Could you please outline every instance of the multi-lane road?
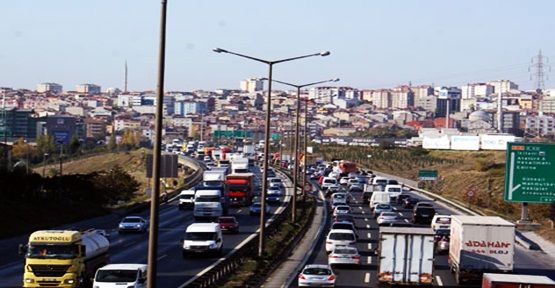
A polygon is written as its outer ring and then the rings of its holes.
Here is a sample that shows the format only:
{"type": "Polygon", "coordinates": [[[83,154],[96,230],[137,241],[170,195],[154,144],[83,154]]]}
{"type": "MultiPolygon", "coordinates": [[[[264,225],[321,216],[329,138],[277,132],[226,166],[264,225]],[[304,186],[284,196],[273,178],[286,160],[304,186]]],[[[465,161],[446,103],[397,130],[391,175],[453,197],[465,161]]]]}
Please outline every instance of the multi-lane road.
{"type": "MultiPolygon", "coordinates": [[[[178,287],[218,260],[220,258],[203,258],[199,257],[182,259],[180,240],[183,236],[187,226],[194,222],[192,210],[180,211],[175,200],[161,205],[160,212],[157,283],[159,287],[178,287]]],[[[64,225],[61,229],[72,227],[76,229],[87,229],[91,228],[104,229],[108,232],[110,243],[110,263],[147,263],[148,234],[119,234],[116,229],[121,217],[110,215],[68,225],[64,225]]],[[[0,241],[0,287],[21,287],[23,271],[24,258],[17,255],[17,244],[26,242],[27,238],[23,236],[0,241]]],[[[259,228],[259,216],[250,216],[248,207],[234,207],[230,209],[230,215],[236,216],[240,224],[240,232],[236,234],[224,234],[224,240],[223,258],[238,245],[259,228]]],[[[282,211],[277,204],[271,208],[270,218],[277,210],[282,211]]],[[[147,218],[149,214],[148,210],[135,214],[147,218]]],[[[257,177],[261,177],[260,169],[253,167],[253,171],[257,177]]],[[[288,195],[281,204],[285,205],[290,200],[288,195]]],[[[288,187],[292,186],[289,180],[285,180],[284,184],[288,187]]],[[[292,189],[287,189],[288,194],[292,189]]]]}
{"type": "MultiPolygon", "coordinates": [[[[357,231],[359,237],[356,246],[361,256],[361,267],[336,267],[333,271],[337,274],[336,287],[378,287],[377,276],[377,257],[376,253],[378,241],[379,228],[367,204],[362,204],[361,193],[353,193],[354,201],[350,202],[357,231]]],[[[515,273],[545,275],[555,279],[555,264],[552,257],[540,251],[530,251],[518,246],[515,250],[515,273]]],[[[447,255],[437,255],[434,260],[434,286],[459,287],[449,269],[447,261],[447,255]]],[[[331,221],[331,213],[329,213],[326,225],[315,249],[309,258],[307,264],[328,264],[327,255],[325,249],[325,240],[331,221]]],[[[462,213],[439,203],[434,203],[437,214],[449,215],[462,213]]],[[[405,219],[411,219],[411,209],[404,209],[400,206],[394,206],[396,212],[405,219]]],[[[431,200],[411,190],[410,195],[423,200],[431,200]]],[[[297,287],[296,280],[292,287],[297,287]]],[[[332,211],[328,204],[328,212],[332,211]]]]}

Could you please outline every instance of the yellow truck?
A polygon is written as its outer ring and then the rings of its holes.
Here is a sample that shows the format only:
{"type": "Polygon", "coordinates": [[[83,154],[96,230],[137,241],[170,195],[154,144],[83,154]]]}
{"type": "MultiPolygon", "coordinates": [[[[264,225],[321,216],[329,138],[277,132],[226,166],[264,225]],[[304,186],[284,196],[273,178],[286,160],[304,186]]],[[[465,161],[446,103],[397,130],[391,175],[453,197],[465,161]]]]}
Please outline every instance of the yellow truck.
{"type": "Polygon", "coordinates": [[[96,270],[108,263],[108,258],[109,242],[105,235],[99,230],[78,231],[64,230],[43,230],[32,233],[27,244],[20,244],[19,249],[20,255],[25,255],[25,260],[23,282],[23,287],[81,287],[93,277],[96,270]]]}

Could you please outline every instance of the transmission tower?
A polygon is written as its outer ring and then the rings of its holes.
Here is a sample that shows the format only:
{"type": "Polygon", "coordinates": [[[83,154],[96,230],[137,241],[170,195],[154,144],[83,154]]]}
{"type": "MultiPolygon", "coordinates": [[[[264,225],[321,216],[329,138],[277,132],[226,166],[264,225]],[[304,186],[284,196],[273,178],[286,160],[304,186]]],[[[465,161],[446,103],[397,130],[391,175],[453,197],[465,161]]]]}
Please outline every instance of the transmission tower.
{"type": "Polygon", "coordinates": [[[547,73],[551,71],[551,67],[549,64],[549,58],[543,55],[540,49],[538,55],[531,59],[531,63],[529,67],[530,76],[530,80],[535,80],[536,90],[545,90],[545,80],[549,79],[547,73]]]}

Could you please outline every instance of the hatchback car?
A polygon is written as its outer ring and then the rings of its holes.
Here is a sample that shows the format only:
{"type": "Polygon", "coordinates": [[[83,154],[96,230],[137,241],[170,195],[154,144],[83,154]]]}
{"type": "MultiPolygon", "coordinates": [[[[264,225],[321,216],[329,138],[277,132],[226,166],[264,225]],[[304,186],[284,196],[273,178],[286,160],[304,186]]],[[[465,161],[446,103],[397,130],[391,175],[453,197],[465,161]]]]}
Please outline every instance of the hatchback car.
{"type": "Polygon", "coordinates": [[[381,213],[386,212],[393,212],[392,206],[390,204],[386,204],[382,203],[381,204],[377,204],[374,209],[373,214],[374,212],[374,218],[377,218],[381,213]]]}
{"type": "Polygon", "coordinates": [[[354,265],[358,266],[361,262],[361,257],[356,247],[350,246],[344,246],[336,245],[333,250],[328,256],[328,264],[332,267],[338,265],[354,265]]]}
{"type": "Polygon", "coordinates": [[[119,223],[118,230],[119,233],[132,232],[138,232],[142,233],[147,231],[148,223],[148,221],[141,217],[137,216],[127,216],[119,223]]]}
{"type": "Polygon", "coordinates": [[[333,211],[333,216],[336,216],[340,214],[350,214],[351,212],[351,210],[350,206],[346,205],[336,205],[333,211]]]}
{"type": "Polygon", "coordinates": [[[393,212],[382,212],[377,218],[377,224],[381,226],[384,225],[389,224],[398,220],[399,220],[397,213],[393,212]]]}
{"type": "Polygon", "coordinates": [[[298,287],[334,287],[335,283],[336,277],[329,265],[317,265],[313,264],[311,265],[306,265],[301,272],[298,277],[298,287]]]}
{"type": "Polygon", "coordinates": [[[239,231],[239,223],[234,216],[220,216],[218,220],[222,232],[229,232],[238,233],[239,231]]]}
{"type": "MultiPolygon", "coordinates": [[[[255,203],[253,203],[249,208],[249,213],[251,216],[256,215],[260,215],[262,209],[261,204],[262,203],[257,202],[255,203]]],[[[267,205],[265,205],[265,210],[266,214],[269,214],[270,210],[270,207],[267,205]]]]}

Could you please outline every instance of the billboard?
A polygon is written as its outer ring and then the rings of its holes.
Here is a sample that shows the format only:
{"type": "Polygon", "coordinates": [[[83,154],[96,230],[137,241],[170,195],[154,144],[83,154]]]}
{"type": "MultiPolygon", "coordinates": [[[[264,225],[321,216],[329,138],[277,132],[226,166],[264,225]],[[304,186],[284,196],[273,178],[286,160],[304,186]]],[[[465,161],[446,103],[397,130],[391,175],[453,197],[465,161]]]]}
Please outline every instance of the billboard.
{"type": "Polygon", "coordinates": [[[480,149],[480,137],[478,136],[468,136],[458,135],[454,135],[450,137],[451,143],[451,150],[472,150],[476,151],[480,149]]]}
{"type": "Polygon", "coordinates": [[[450,141],[449,137],[445,135],[446,136],[434,137],[430,137],[424,136],[422,144],[423,149],[450,149],[450,141]]]}
{"type": "Polygon", "coordinates": [[[480,135],[481,141],[481,149],[484,150],[506,150],[507,147],[507,143],[516,141],[516,137],[512,135],[492,135],[482,134],[480,135]]]}

